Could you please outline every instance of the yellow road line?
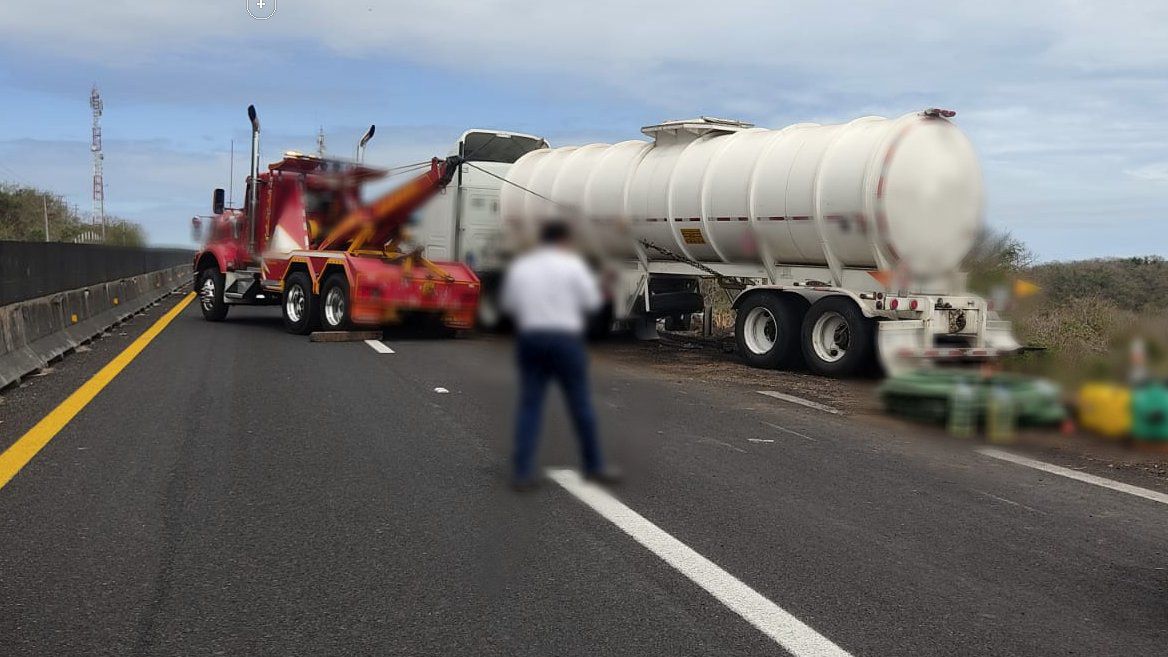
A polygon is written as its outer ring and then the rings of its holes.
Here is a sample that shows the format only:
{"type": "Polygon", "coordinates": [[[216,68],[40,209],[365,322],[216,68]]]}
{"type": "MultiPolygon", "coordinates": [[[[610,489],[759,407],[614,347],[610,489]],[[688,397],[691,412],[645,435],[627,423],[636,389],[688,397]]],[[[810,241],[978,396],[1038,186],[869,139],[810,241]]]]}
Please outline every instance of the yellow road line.
{"type": "Polygon", "coordinates": [[[119,354],[0,455],[0,488],[4,487],[44,447],[135,358],[139,355],[152,340],[157,337],[196,297],[192,291],[119,354]]]}

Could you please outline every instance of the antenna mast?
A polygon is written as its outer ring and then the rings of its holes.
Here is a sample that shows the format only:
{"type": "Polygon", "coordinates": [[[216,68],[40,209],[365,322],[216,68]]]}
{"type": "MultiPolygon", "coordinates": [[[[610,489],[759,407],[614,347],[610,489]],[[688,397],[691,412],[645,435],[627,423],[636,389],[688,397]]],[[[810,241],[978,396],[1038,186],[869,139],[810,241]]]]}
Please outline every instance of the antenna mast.
{"type": "Polygon", "coordinates": [[[100,121],[103,111],[103,101],[95,84],[91,90],[90,103],[92,111],[92,135],[91,148],[93,160],[92,222],[101,224],[101,233],[103,242],[106,236],[106,220],[104,210],[103,158],[100,121]]]}

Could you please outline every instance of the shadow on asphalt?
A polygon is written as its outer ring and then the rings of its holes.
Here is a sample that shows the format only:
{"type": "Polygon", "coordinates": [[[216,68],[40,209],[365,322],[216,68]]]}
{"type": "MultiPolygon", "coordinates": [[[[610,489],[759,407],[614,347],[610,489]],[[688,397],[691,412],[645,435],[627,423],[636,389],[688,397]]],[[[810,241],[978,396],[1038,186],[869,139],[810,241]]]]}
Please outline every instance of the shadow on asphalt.
{"type": "MultiPolygon", "coordinates": [[[[457,331],[423,320],[411,320],[399,325],[382,327],[382,339],[397,341],[448,341],[456,339],[481,338],[486,336],[475,331],[457,331]]],[[[236,307],[222,323],[231,326],[242,326],[268,330],[280,334],[288,335],[284,329],[279,307],[248,307],[244,308],[236,307]]],[[[353,330],[378,330],[358,327],[353,330]]]]}

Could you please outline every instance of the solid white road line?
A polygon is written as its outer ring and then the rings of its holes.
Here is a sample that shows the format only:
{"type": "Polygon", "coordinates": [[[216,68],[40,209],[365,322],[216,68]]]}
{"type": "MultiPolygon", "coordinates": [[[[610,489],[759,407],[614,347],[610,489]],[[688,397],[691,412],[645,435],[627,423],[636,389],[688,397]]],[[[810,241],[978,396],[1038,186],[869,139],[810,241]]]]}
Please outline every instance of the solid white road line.
{"type": "Polygon", "coordinates": [[[1168,505],[1168,494],[1116,481],[1017,455],[994,448],[982,448],[977,451],[983,455],[1021,465],[1109,489],[1129,494],[1168,505]]]}
{"type": "Polygon", "coordinates": [[[392,354],[396,352],[379,340],[370,339],[363,341],[369,346],[379,353],[386,354],[392,354]]]}
{"type": "Polygon", "coordinates": [[[820,403],[775,391],[770,391],[758,390],[757,393],[792,403],[801,405],[832,414],[841,414],[840,410],[820,403]]]}
{"type": "Polygon", "coordinates": [[[617,526],[631,537],[712,595],[730,609],[745,619],[796,657],[850,657],[848,653],[792,615],[619,501],[600,487],[584,480],[574,471],[562,469],[548,471],[549,476],[570,493],[617,526]]]}

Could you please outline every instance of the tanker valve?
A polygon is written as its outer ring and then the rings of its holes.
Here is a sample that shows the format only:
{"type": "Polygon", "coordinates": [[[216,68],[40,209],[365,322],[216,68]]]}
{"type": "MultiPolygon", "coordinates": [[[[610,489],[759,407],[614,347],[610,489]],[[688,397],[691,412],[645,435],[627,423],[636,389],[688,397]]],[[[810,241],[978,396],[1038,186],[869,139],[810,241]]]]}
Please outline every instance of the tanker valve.
{"type": "Polygon", "coordinates": [[[957,113],[953,110],[937,108],[930,108],[923,111],[924,116],[932,118],[953,118],[957,113]]]}

